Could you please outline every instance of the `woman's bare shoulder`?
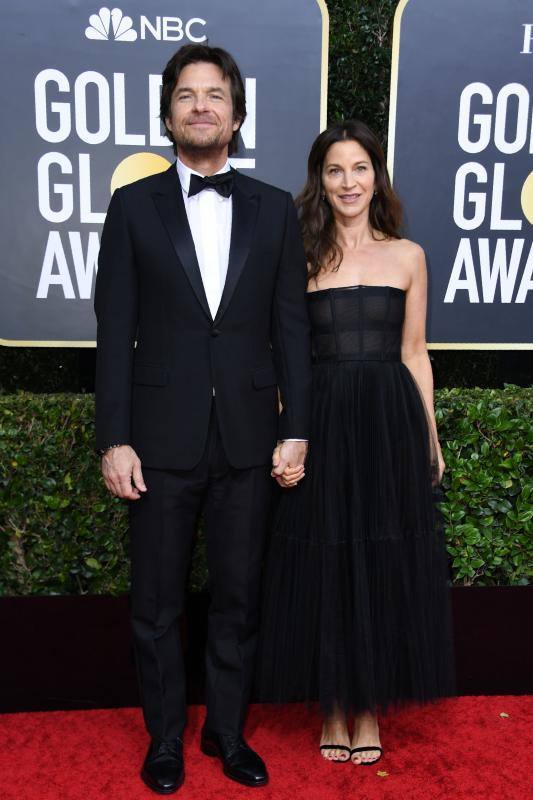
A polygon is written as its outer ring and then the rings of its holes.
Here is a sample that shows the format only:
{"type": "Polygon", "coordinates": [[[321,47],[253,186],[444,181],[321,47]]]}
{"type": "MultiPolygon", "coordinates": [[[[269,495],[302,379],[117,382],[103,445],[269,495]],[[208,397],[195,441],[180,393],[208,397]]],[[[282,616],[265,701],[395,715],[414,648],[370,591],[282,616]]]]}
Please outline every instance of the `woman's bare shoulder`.
{"type": "Polygon", "coordinates": [[[415,259],[418,260],[425,260],[425,254],[423,248],[415,242],[405,238],[399,239],[390,239],[389,243],[395,250],[399,257],[411,260],[415,259]]]}
{"type": "Polygon", "coordinates": [[[421,278],[426,272],[426,263],[425,254],[423,248],[417,243],[407,239],[394,240],[395,255],[399,263],[409,276],[411,280],[417,277],[421,278]]]}

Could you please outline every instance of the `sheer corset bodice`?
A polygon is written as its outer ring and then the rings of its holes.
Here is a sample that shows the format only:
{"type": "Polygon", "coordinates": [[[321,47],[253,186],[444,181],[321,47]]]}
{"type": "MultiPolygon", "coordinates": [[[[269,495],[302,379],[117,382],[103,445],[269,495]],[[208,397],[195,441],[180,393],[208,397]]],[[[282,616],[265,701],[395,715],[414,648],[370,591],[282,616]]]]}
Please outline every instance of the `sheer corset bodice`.
{"type": "Polygon", "coordinates": [[[312,353],[314,363],[337,361],[400,361],[401,339],[405,308],[405,291],[396,287],[384,286],[360,286],[339,287],[311,292],[307,295],[312,334],[312,353]]]}

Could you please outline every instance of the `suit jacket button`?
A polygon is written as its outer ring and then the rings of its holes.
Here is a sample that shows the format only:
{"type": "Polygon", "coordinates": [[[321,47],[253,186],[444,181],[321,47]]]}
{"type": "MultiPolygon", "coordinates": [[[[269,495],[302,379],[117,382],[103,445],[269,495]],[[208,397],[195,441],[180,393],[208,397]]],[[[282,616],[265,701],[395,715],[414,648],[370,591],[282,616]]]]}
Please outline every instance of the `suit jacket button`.
{"type": "Polygon", "coordinates": [[[220,333],[220,330],[215,328],[213,330],[212,328],[211,335],[213,337],[218,337],[220,333]]]}

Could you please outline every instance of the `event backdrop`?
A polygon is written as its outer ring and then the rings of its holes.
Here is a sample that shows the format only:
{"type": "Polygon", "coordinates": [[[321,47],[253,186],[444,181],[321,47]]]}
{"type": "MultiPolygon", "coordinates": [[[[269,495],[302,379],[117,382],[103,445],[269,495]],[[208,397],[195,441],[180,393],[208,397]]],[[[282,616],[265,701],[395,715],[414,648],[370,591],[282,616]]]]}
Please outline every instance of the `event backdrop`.
{"type": "Polygon", "coordinates": [[[235,55],[246,81],[248,117],[242,129],[241,146],[233,165],[259,178],[296,193],[304,182],[307,151],[326,119],[327,53],[328,19],[324,0],[179,0],[120,0],[120,8],[83,0],[7,0],[3,3],[0,53],[2,121],[2,195],[0,275],[0,344],[93,345],[96,332],[92,303],[99,239],[112,187],[167,167],[173,156],[169,141],[162,136],[158,115],[162,68],[179,45],[206,41],[211,45],[224,47],[235,55]]]}
{"type": "Polygon", "coordinates": [[[430,280],[428,340],[435,348],[531,348],[533,340],[533,174],[532,167],[533,139],[533,2],[523,0],[401,0],[395,16],[389,138],[389,165],[405,209],[407,235],[423,245],[428,258],[430,280]]]}

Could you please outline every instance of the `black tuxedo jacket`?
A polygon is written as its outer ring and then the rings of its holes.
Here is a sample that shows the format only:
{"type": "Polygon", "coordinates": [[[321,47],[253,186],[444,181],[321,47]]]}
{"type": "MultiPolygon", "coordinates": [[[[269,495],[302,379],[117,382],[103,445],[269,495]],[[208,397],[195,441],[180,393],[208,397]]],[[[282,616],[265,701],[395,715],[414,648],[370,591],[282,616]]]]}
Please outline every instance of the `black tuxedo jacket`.
{"type": "Polygon", "coordinates": [[[190,470],[199,462],[205,446],[214,387],[220,433],[229,462],[238,469],[269,463],[276,438],[309,438],[311,368],[309,330],[305,298],[306,265],[295,209],[289,193],[235,172],[230,253],[226,283],[215,321],[209,311],[175,164],[165,172],[130,184],[113,193],[102,235],[95,295],[95,309],[98,320],[96,386],[96,444],[99,449],[115,444],[130,444],[147,467],[190,470]],[[283,412],[278,413],[277,386],[281,393],[283,412]]]}

